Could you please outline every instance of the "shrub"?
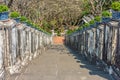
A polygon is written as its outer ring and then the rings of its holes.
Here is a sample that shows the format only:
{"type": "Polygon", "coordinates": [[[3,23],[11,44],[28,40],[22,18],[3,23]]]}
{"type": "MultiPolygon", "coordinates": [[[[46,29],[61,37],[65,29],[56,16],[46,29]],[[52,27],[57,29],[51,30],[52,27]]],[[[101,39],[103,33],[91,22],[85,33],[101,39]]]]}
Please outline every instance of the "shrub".
{"type": "Polygon", "coordinates": [[[22,22],[26,22],[27,20],[27,18],[25,16],[21,16],[20,21],[22,22]]]}
{"type": "Polygon", "coordinates": [[[100,22],[101,21],[101,17],[100,16],[96,16],[94,19],[95,21],[100,22]]]}
{"type": "Polygon", "coordinates": [[[83,28],[83,26],[81,26],[77,29],[80,30],[84,29],[83,28]]]}
{"type": "Polygon", "coordinates": [[[11,18],[16,18],[20,17],[20,14],[19,13],[15,11],[16,12],[11,12],[10,15],[11,18]]]}
{"type": "Polygon", "coordinates": [[[103,17],[109,17],[113,15],[108,11],[103,11],[102,14],[103,17]]]}
{"type": "Polygon", "coordinates": [[[9,8],[5,5],[0,5],[0,12],[5,12],[9,10],[9,8]]]}
{"type": "Polygon", "coordinates": [[[61,35],[59,30],[58,32],[57,30],[57,36],[60,36],[61,35]]]}
{"type": "Polygon", "coordinates": [[[32,21],[28,20],[26,20],[26,22],[28,25],[32,25],[32,21]]]}
{"type": "Polygon", "coordinates": [[[89,23],[90,25],[91,23],[91,25],[95,23],[94,19],[93,21],[92,19],[89,23]]]}
{"type": "Polygon", "coordinates": [[[90,24],[88,23],[86,23],[82,26],[85,28],[90,26],[90,24]]]}
{"type": "Polygon", "coordinates": [[[70,34],[74,31],[69,29],[67,32],[67,34],[70,34]]]}
{"type": "Polygon", "coordinates": [[[116,11],[120,11],[120,2],[116,1],[117,2],[113,2],[111,6],[112,9],[116,11]]]}

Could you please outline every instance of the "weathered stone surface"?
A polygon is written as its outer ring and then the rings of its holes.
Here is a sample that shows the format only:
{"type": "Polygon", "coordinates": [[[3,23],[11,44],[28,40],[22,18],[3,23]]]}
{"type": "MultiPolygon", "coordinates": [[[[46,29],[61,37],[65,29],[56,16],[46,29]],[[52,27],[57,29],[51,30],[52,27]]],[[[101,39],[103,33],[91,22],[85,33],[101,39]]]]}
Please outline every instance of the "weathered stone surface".
{"type": "MultiPolygon", "coordinates": [[[[79,53],[80,53],[84,56],[91,62],[98,65],[98,64],[102,67],[103,67],[103,70],[105,70],[109,72],[110,70],[110,68],[116,70],[116,71],[120,72],[120,48],[119,50],[120,46],[120,24],[118,20],[111,20],[107,23],[103,22],[99,24],[95,25],[95,27],[91,27],[91,28],[76,32],[70,35],[67,35],[65,40],[66,40],[67,44],[65,44],[71,48],[71,49],[75,50],[74,47],[76,47],[76,44],[80,44],[77,47],[80,49],[77,49],[79,53]],[[78,37],[79,36],[78,40],[76,40],[77,38],[75,37],[78,37]],[[77,34],[80,33],[80,35],[77,34]],[[102,64],[103,66],[101,66],[102,64]],[[76,42],[77,41],[79,42],[76,42]],[[111,67],[112,65],[112,68],[111,67]]],[[[120,77],[120,73],[116,73],[119,75],[120,77]]]]}
{"type": "Polygon", "coordinates": [[[30,61],[31,60],[39,55],[39,52],[45,51],[41,48],[45,48],[47,45],[51,45],[52,40],[51,39],[51,35],[46,34],[41,31],[39,31],[31,27],[26,25],[27,24],[19,23],[18,23],[11,19],[7,19],[9,20],[0,21],[0,73],[1,77],[0,75],[0,80],[5,80],[1,78],[3,78],[7,77],[7,72],[10,76],[11,75],[15,73],[19,73],[21,70],[21,68],[28,64],[30,61]]]}
{"type": "MultiPolygon", "coordinates": [[[[43,52],[45,53],[43,54],[36,59],[32,61],[29,65],[25,70],[24,72],[17,75],[16,80],[111,80],[110,76],[105,72],[100,70],[100,69],[97,68],[97,66],[93,65],[90,64],[81,57],[80,56],[80,55],[76,53],[72,53],[69,49],[65,48],[65,46],[61,45],[53,45],[55,46],[50,46],[47,51],[43,52]]],[[[15,79],[11,79],[9,80],[13,80],[15,79]]]]}

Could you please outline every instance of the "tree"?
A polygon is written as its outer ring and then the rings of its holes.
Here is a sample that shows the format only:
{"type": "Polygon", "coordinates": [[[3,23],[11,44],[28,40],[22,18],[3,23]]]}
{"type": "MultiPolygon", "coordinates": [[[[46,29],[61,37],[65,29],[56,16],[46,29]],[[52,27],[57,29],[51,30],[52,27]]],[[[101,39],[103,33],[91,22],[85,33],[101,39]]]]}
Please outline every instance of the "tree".
{"type": "MultiPolygon", "coordinates": [[[[112,2],[114,2],[114,1],[118,1],[118,0],[83,0],[85,3],[84,5],[89,4],[89,6],[87,6],[87,7],[85,6],[85,8],[84,9],[88,7],[90,11],[93,15],[100,15],[101,13],[104,9],[109,9],[112,2]]],[[[119,0],[120,1],[120,0],[119,0]]]]}
{"type": "Polygon", "coordinates": [[[49,0],[9,0],[9,3],[7,4],[10,4],[11,9],[17,11],[21,13],[21,15],[23,15],[27,17],[35,23],[36,23],[41,26],[44,24],[44,20],[49,24],[51,24],[51,21],[55,20],[56,22],[57,23],[53,26],[53,24],[51,25],[50,30],[53,27],[59,30],[63,31],[64,26],[69,26],[67,27],[78,25],[81,20],[82,14],[81,15],[82,11],[82,7],[81,5],[85,2],[82,0],[70,0],[72,1],[66,0],[51,0],[53,1],[49,0]]]}

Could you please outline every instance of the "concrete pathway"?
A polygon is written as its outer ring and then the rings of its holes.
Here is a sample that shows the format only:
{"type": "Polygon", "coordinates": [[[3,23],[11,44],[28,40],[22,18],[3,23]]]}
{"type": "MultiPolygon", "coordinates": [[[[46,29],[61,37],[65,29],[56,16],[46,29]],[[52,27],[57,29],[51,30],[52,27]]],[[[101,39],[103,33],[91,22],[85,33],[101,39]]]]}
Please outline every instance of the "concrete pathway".
{"type": "Polygon", "coordinates": [[[21,75],[18,75],[15,80],[111,80],[109,75],[105,72],[101,71],[102,70],[97,69],[97,67],[88,63],[87,61],[82,61],[84,60],[80,57],[79,57],[80,55],[74,53],[74,54],[72,53],[70,54],[69,50],[62,45],[53,45],[55,46],[51,46],[46,52],[41,55],[36,59],[32,61],[29,65],[21,75]]]}

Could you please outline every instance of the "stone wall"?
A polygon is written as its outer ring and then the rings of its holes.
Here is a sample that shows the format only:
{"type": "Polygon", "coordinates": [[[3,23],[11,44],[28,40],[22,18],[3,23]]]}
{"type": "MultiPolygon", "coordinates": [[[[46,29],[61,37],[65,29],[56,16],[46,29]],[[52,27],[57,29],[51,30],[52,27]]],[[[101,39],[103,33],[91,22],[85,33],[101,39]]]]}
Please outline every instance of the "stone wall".
{"type": "Polygon", "coordinates": [[[15,20],[9,19],[8,20],[0,21],[0,80],[7,80],[5,79],[7,75],[6,76],[6,73],[10,73],[8,75],[10,74],[10,75],[15,73],[19,73],[17,72],[21,71],[22,67],[23,67],[28,64],[31,60],[35,58],[39,55],[43,53],[42,52],[46,49],[43,49],[49,45],[51,45],[52,41],[52,36],[36,29],[26,25],[26,24],[16,22],[15,20]]]}
{"type": "Polygon", "coordinates": [[[112,75],[117,76],[117,80],[118,80],[118,77],[120,77],[120,24],[119,20],[112,20],[112,19],[107,22],[105,22],[97,23],[88,28],[83,29],[85,30],[77,31],[71,34],[66,36],[65,40],[65,44],[71,48],[72,49],[78,51],[80,55],[84,56],[89,62],[96,65],[101,66],[102,69],[103,67],[103,70],[109,72],[111,74],[110,70],[111,72],[112,70],[112,75]]]}

